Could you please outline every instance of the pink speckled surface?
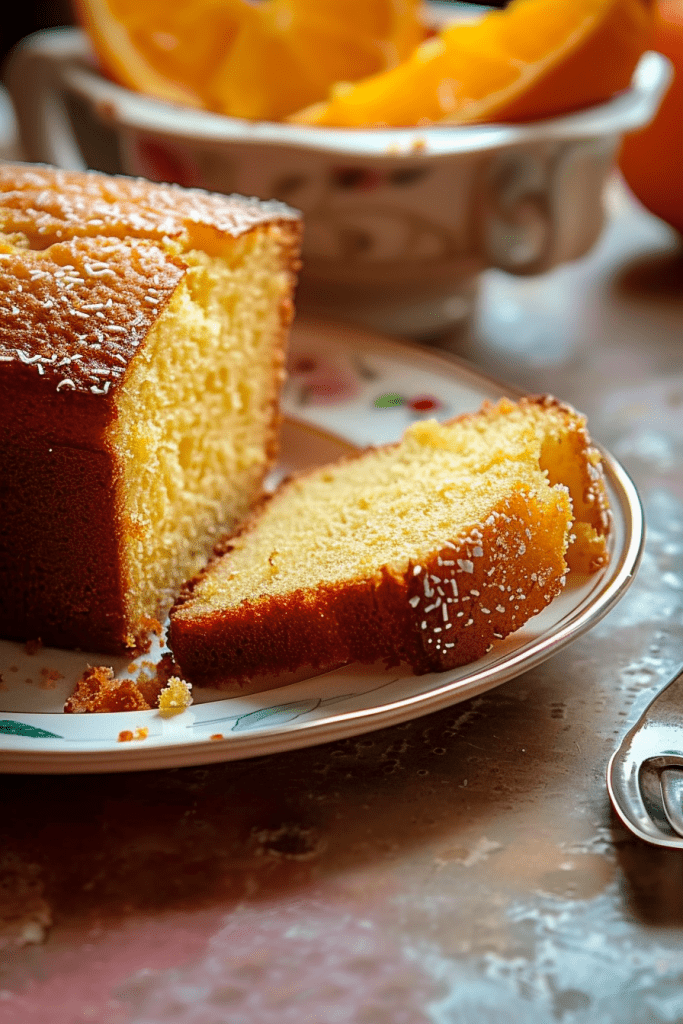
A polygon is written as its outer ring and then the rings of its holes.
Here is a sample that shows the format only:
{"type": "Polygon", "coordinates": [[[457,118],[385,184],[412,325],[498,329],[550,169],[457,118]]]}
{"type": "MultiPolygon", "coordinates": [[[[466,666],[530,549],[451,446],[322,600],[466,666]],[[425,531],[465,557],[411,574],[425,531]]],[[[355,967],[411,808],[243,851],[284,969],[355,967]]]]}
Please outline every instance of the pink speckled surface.
{"type": "Polygon", "coordinates": [[[683,268],[669,229],[638,211],[615,183],[608,230],[590,258],[540,279],[485,278],[476,330],[456,344],[478,365],[531,391],[550,390],[588,412],[593,433],[626,465],[641,490],[649,528],[645,557],[633,587],[605,620],[546,664],[474,700],[401,726],[320,747],[230,764],[127,775],[0,778],[4,836],[0,856],[0,1024],[290,1024],[540,1024],[677,1024],[683,1017],[683,862],[679,853],[646,846],[624,831],[611,813],[604,785],[605,766],[620,735],[683,661],[683,268]]]}

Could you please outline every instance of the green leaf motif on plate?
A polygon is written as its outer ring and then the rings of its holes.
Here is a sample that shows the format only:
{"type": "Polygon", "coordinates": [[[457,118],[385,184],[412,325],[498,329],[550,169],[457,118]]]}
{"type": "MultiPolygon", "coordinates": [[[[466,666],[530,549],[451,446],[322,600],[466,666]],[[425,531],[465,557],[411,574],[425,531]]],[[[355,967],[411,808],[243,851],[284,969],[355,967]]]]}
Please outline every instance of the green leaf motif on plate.
{"type": "Polygon", "coordinates": [[[375,408],[379,409],[399,407],[405,405],[405,398],[401,395],[397,393],[385,393],[375,398],[373,404],[375,408]]]}
{"type": "Polygon", "coordinates": [[[58,738],[63,739],[58,734],[23,723],[11,720],[0,720],[0,734],[10,734],[33,738],[58,738]]]}
{"type": "Polygon", "coordinates": [[[239,717],[231,731],[239,731],[255,727],[264,724],[271,726],[284,724],[300,716],[313,710],[320,705],[320,698],[312,698],[257,710],[246,714],[239,717]]]}

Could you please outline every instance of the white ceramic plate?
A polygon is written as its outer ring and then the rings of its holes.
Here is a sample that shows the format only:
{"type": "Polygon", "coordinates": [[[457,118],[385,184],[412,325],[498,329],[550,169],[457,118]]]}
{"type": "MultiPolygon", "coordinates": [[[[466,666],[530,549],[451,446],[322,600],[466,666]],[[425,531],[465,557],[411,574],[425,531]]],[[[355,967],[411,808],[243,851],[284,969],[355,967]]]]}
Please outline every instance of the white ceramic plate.
{"type": "MultiPolygon", "coordinates": [[[[622,595],[633,578],[643,543],[642,511],[636,490],[622,467],[608,454],[604,455],[614,518],[610,567],[593,577],[570,578],[564,593],[520,630],[495,646],[484,658],[460,669],[417,677],[406,671],[356,665],[277,688],[233,696],[196,688],[193,708],[172,719],[162,719],[156,711],[109,714],[65,715],[61,708],[87,664],[108,664],[120,675],[145,670],[141,663],[159,655],[158,651],[134,661],[43,648],[30,654],[24,645],[0,641],[0,769],[13,772],[61,773],[163,768],[243,758],[320,743],[391,725],[450,705],[491,688],[540,663],[597,622],[622,595]],[[120,742],[120,732],[147,729],[147,738],[120,742]]],[[[292,334],[290,374],[282,406],[288,418],[283,431],[280,473],[327,461],[354,446],[396,440],[411,420],[425,416],[449,417],[512,391],[441,354],[370,335],[354,328],[299,323],[292,334]]],[[[264,686],[278,686],[272,678],[264,686]]]]}

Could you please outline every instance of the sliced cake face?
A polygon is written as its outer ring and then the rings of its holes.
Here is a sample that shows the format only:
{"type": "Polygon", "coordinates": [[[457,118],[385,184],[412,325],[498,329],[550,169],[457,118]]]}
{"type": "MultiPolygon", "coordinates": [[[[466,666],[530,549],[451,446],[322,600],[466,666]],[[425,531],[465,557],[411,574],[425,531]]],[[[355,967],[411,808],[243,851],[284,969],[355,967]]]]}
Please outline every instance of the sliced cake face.
{"type": "Polygon", "coordinates": [[[0,496],[0,593],[0,626],[1,635],[106,651],[133,647],[145,633],[150,618],[165,613],[179,584],[202,564],[220,532],[234,527],[260,494],[261,482],[275,456],[279,393],[299,241],[299,218],[280,204],[266,204],[95,174],[72,174],[26,165],[0,165],[0,467],[5,485],[0,496]]]}
{"type": "Polygon", "coordinates": [[[590,574],[605,566],[609,560],[607,541],[612,523],[600,452],[593,444],[587,429],[586,418],[569,407],[548,396],[532,401],[523,401],[516,406],[509,402],[506,415],[523,418],[533,425],[541,442],[540,466],[547,474],[550,485],[561,484],[568,488],[572,501],[574,519],[566,558],[569,568],[576,573],[590,574]]]}
{"type": "Polygon", "coordinates": [[[546,495],[547,481],[539,466],[540,446],[535,434],[522,424],[515,437],[505,439],[506,453],[496,448],[495,439],[462,427],[458,450],[448,450],[452,432],[430,421],[410,428],[400,446],[382,448],[302,476],[280,490],[267,504],[255,522],[232,541],[230,555],[215,562],[196,584],[191,602],[193,610],[219,611],[225,604],[236,605],[244,600],[255,601],[266,595],[284,595],[302,587],[335,586],[379,572],[382,566],[403,575],[409,566],[423,562],[453,534],[454,524],[461,533],[484,521],[500,499],[515,487],[546,495]]]}
{"type": "Polygon", "coordinates": [[[130,616],[136,621],[158,602],[166,611],[182,583],[204,565],[221,532],[233,530],[261,494],[262,481],[276,454],[279,390],[283,375],[284,340],[283,325],[289,318],[290,275],[280,233],[267,227],[232,242],[222,256],[195,251],[184,254],[188,271],[126,372],[124,385],[116,394],[117,415],[106,435],[121,471],[119,483],[123,568],[130,616]]]}
{"type": "MultiPolygon", "coordinates": [[[[479,658],[495,639],[507,635],[543,608],[561,590],[567,568],[565,557],[573,526],[572,499],[564,482],[551,484],[542,457],[550,436],[558,429],[557,410],[564,417],[566,434],[583,422],[572,410],[552,404],[504,402],[448,424],[418,423],[408,430],[401,444],[371,451],[288,481],[183,594],[172,611],[171,640],[174,655],[189,678],[219,684],[265,672],[294,671],[306,665],[319,670],[350,661],[405,660],[418,672],[443,669],[479,658]]],[[[578,480],[585,471],[573,466],[578,480]]]]}

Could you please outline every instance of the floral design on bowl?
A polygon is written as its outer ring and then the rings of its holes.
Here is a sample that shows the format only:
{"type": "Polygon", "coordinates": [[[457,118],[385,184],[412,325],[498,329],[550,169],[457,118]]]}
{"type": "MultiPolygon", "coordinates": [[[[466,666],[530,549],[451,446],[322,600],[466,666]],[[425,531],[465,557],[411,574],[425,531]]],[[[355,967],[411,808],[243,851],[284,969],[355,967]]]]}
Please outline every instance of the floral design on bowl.
{"type": "Polygon", "coordinates": [[[120,171],[265,198],[288,198],[305,216],[303,273],[297,297],[300,309],[324,310],[328,319],[349,319],[387,331],[428,337],[455,324],[450,298],[470,295],[480,272],[492,266],[518,274],[539,273],[584,254],[595,241],[604,223],[603,192],[621,136],[650,122],[670,81],[670,67],[660,54],[644,54],[629,89],[604,104],[530,124],[427,125],[402,128],[334,129],[249,121],[162,102],[121,87],[96,71],[86,36],[79,29],[55,29],[33,35],[14,51],[6,76],[16,109],[26,158],[66,167],[98,166],[97,146],[106,139],[104,158],[111,166],[114,151],[120,171]]]}

